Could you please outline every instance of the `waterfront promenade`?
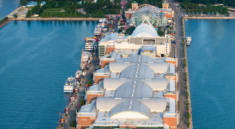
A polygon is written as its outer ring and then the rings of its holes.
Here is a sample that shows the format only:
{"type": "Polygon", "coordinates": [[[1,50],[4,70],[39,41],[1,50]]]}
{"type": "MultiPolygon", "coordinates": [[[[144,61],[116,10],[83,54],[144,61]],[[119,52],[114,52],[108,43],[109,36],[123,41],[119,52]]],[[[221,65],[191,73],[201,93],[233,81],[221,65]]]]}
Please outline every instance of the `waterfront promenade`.
{"type": "MultiPolygon", "coordinates": [[[[85,89],[86,85],[90,79],[91,80],[92,80],[91,76],[94,71],[95,71],[95,67],[97,66],[97,57],[94,57],[91,64],[89,64],[89,70],[87,70],[87,73],[84,78],[81,79],[81,87],[79,89],[78,94],[77,96],[73,95],[75,98],[76,99],[72,102],[69,102],[68,104],[70,107],[70,109],[68,113],[68,117],[66,118],[64,124],[63,122],[63,126],[61,126],[60,122],[57,127],[59,129],[73,129],[73,128],[75,129],[75,127],[70,127],[71,122],[74,121],[76,122],[76,113],[78,109],[79,111],[78,105],[81,100],[84,99],[85,95],[85,89]]],[[[65,115],[64,113],[63,115],[65,115]]]]}
{"type": "MultiPolygon", "coordinates": [[[[182,13],[178,11],[178,10],[175,5],[171,0],[168,0],[169,3],[171,7],[175,12],[175,30],[176,34],[175,37],[176,45],[175,43],[176,53],[176,58],[178,58],[178,68],[177,68],[179,75],[178,90],[180,90],[178,106],[178,109],[180,113],[180,124],[178,125],[178,129],[192,129],[193,127],[192,114],[190,114],[191,116],[190,120],[190,124],[188,127],[187,120],[187,107],[186,102],[187,104],[186,94],[186,90],[185,85],[186,87],[185,76],[185,72],[187,71],[184,67],[184,60],[183,45],[182,41],[183,42],[182,38],[184,38],[182,34],[183,30],[182,20],[182,13]]],[[[188,88],[188,92],[190,93],[190,88],[188,88]]],[[[191,110],[191,103],[189,106],[191,110]]]]}
{"type": "Polygon", "coordinates": [[[42,18],[38,17],[40,18],[9,18],[10,20],[23,21],[40,21],[51,20],[66,21],[97,21],[101,18],[53,18],[55,17],[47,18],[42,18]]]}

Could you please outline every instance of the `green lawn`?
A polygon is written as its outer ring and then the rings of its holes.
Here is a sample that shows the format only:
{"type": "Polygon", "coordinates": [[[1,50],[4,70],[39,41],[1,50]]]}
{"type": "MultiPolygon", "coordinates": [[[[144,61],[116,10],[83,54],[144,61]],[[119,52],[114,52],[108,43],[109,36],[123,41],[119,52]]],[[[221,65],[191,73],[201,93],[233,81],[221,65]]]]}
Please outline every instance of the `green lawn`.
{"type": "Polygon", "coordinates": [[[65,8],[46,8],[48,9],[44,9],[44,12],[59,12],[65,8]]]}

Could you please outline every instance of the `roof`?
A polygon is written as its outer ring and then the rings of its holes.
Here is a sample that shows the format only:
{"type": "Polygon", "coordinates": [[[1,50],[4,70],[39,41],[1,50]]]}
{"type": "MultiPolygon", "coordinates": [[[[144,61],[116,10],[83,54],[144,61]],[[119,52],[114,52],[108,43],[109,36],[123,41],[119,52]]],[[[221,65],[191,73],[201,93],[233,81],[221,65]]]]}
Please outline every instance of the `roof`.
{"type": "Polygon", "coordinates": [[[134,37],[159,37],[159,35],[158,35],[156,30],[150,25],[146,24],[142,24],[138,26],[137,26],[135,30],[134,31],[131,36],[134,37]]]}

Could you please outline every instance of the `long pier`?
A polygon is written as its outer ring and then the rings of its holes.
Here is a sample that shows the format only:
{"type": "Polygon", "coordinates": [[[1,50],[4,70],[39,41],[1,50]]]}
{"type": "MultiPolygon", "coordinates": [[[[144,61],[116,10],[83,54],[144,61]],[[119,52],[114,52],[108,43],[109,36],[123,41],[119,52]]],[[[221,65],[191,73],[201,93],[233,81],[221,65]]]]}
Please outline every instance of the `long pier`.
{"type": "Polygon", "coordinates": [[[235,19],[235,17],[182,17],[185,19],[235,19]]]}
{"type": "Polygon", "coordinates": [[[15,21],[13,20],[18,21],[45,21],[49,20],[48,21],[54,20],[57,21],[55,20],[62,21],[97,21],[101,18],[61,18],[57,17],[53,18],[55,17],[46,18],[42,18],[38,17],[40,18],[10,18],[8,19],[15,21]]]}

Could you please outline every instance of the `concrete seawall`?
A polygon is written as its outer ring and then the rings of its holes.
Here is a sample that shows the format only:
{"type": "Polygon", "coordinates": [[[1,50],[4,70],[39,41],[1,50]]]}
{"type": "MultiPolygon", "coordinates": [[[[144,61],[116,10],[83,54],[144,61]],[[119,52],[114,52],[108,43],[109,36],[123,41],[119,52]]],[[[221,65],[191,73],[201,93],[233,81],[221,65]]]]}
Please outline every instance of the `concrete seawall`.
{"type": "MultiPolygon", "coordinates": [[[[185,73],[187,74],[187,78],[186,85],[188,88],[186,90],[188,93],[189,94],[188,99],[189,107],[188,111],[191,116],[189,119],[190,122],[189,129],[192,129],[193,128],[192,113],[192,108],[191,97],[190,88],[189,77],[188,66],[187,51],[187,47],[185,43],[184,45],[185,51],[185,55],[184,59],[186,59],[186,62],[187,64],[185,68],[185,73]]],[[[184,42],[186,38],[184,37],[186,37],[185,32],[185,26],[184,19],[185,21],[184,17],[182,20],[182,25],[184,34],[185,35],[181,37],[184,38],[184,42]]]]}
{"type": "Polygon", "coordinates": [[[48,21],[52,20],[65,21],[97,21],[101,18],[9,18],[10,20],[25,21],[47,21],[48,19],[48,21]]]}
{"type": "Polygon", "coordinates": [[[185,19],[235,19],[235,17],[182,17],[185,19]]]}
{"type": "Polygon", "coordinates": [[[7,24],[10,20],[9,20],[5,22],[1,25],[0,24],[0,28],[7,24]]]}

